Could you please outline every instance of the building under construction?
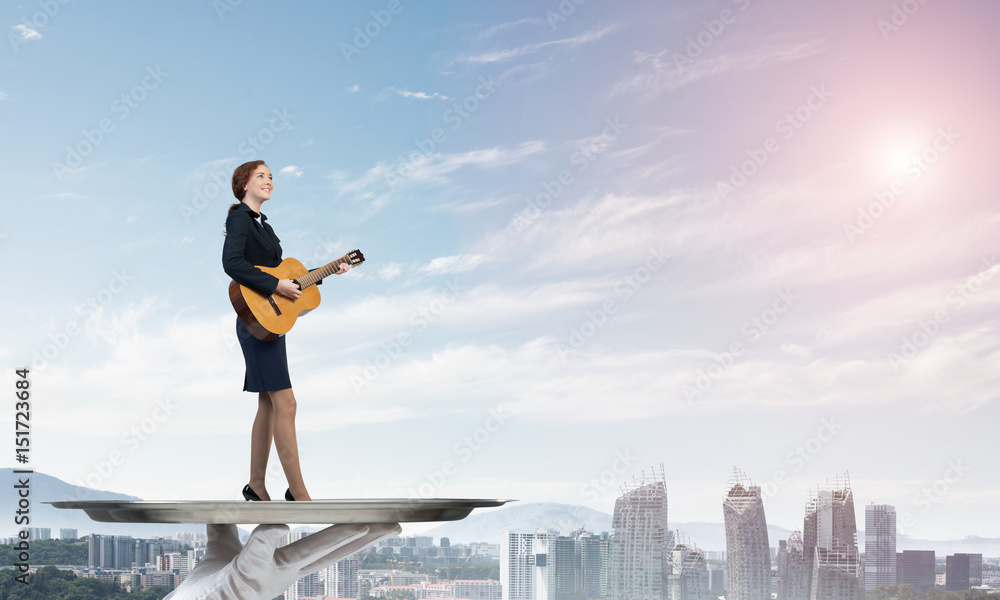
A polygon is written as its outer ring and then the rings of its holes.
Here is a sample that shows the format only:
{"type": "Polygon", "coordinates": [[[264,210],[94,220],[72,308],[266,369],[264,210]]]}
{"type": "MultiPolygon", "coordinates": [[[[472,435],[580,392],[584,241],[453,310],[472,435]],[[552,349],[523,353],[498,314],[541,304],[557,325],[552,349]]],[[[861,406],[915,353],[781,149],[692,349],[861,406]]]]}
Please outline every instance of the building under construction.
{"type": "Polygon", "coordinates": [[[864,600],[864,594],[862,568],[857,543],[857,534],[853,495],[846,472],[843,477],[818,487],[810,496],[806,509],[803,534],[803,552],[809,562],[810,584],[810,600],[864,600]]]}
{"type": "Polygon", "coordinates": [[[649,475],[644,471],[641,477],[633,479],[632,484],[623,484],[621,497],[616,500],[613,517],[614,535],[611,546],[608,592],[610,600],[662,600],[666,597],[669,569],[668,560],[671,547],[667,518],[667,493],[662,464],[658,470],[654,469],[649,475]]]}
{"type": "Polygon", "coordinates": [[[795,530],[787,540],[780,540],[777,556],[777,563],[778,585],[777,600],[809,600],[810,594],[810,562],[805,555],[801,532],[795,530]]]}
{"type": "Polygon", "coordinates": [[[731,487],[723,503],[726,537],[726,552],[728,580],[728,600],[771,600],[771,562],[767,528],[760,487],[753,485],[743,472],[735,468],[730,482],[731,487]]]}
{"type": "Polygon", "coordinates": [[[677,535],[681,541],[670,552],[668,558],[669,573],[668,575],[667,600],[709,600],[709,583],[708,572],[702,550],[693,544],[681,538],[680,531],[677,535]]]}

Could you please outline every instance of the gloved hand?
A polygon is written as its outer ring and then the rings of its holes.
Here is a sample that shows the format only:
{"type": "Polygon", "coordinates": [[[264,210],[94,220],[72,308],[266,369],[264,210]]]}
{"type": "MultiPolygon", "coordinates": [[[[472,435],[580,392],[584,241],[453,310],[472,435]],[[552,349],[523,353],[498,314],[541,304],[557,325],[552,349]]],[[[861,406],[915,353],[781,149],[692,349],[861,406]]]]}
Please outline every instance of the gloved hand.
{"type": "Polygon", "coordinates": [[[284,591],[296,581],[386,537],[397,535],[402,531],[397,523],[383,524],[340,524],[331,526],[286,546],[276,547],[289,529],[286,525],[260,525],[254,529],[246,545],[242,547],[235,524],[207,525],[208,544],[205,557],[178,588],[166,596],[164,600],[270,600],[284,591]]]}

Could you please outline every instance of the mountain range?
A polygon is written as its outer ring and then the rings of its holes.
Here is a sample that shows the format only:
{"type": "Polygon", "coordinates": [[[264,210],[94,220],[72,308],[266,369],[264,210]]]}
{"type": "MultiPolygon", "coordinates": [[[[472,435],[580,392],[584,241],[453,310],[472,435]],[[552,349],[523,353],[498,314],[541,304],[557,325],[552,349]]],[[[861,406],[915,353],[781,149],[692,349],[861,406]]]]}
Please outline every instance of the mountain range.
{"type": "Polygon", "coordinates": [[[0,472],[0,506],[9,507],[11,517],[2,519],[0,529],[0,537],[12,537],[23,527],[51,528],[52,538],[59,538],[59,528],[76,528],[80,537],[93,533],[116,535],[128,535],[139,538],[168,537],[180,532],[205,533],[205,526],[198,524],[141,524],[96,522],[90,519],[83,510],[71,509],[58,509],[46,503],[60,501],[94,501],[98,500],[137,501],[141,498],[124,494],[87,488],[75,485],[37,471],[29,475],[15,473],[13,468],[2,468],[0,472]],[[29,524],[16,525],[13,517],[19,506],[19,490],[14,487],[24,477],[29,478],[29,524]]]}

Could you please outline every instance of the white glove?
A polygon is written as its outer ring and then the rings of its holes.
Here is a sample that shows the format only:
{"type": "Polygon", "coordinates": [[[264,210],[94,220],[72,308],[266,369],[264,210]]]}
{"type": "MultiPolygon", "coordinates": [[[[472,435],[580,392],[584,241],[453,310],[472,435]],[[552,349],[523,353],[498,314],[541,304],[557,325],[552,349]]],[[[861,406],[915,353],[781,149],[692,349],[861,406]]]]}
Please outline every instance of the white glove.
{"type": "Polygon", "coordinates": [[[334,525],[283,547],[276,546],[288,531],[287,525],[260,525],[254,529],[245,547],[241,546],[235,524],[207,525],[208,544],[205,557],[178,588],[166,596],[163,600],[270,600],[291,586],[294,582],[386,537],[397,535],[402,531],[398,524],[342,524],[334,525]]]}

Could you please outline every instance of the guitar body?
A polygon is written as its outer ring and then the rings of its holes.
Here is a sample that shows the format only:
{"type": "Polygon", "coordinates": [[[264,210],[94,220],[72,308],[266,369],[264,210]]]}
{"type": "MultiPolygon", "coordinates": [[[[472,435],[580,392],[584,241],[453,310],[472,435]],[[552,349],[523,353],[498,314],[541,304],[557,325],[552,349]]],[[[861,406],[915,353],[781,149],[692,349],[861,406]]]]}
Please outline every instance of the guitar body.
{"type": "MultiPolygon", "coordinates": [[[[320,294],[315,284],[302,289],[302,294],[296,301],[277,294],[269,296],[262,295],[250,288],[232,281],[229,289],[230,299],[240,319],[248,330],[257,338],[264,341],[273,341],[293,327],[299,315],[304,314],[320,305],[320,294]]],[[[296,279],[308,273],[308,269],[294,258],[286,258],[276,267],[257,267],[279,279],[296,279]]]]}
{"type": "Polygon", "coordinates": [[[355,249],[322,267],[310,271],[297,260],[293,258],[286,258],[276,267],[257,267],[262,271],[272,275],[279,279],[294,279],[302,293],[298,299],[292,300],[277,294],[266,296],[259,294],[255,290],[232,281],[229,287],[230,300],[241,321],[254,337],[263,341],[273,341],[290,330],[294,325],[299,315],[304,314],[318,307],[320,303],[320,294],[315,285],[324,278],[340,270],[343,265],[353,268],[363,263],[365,259],[360,250],[355,249]]]}

